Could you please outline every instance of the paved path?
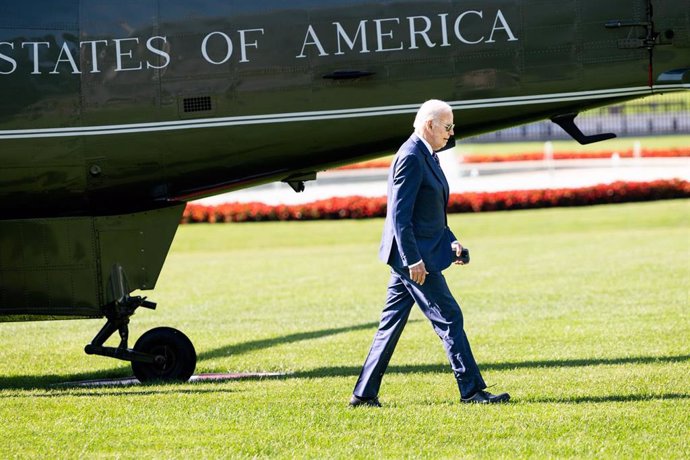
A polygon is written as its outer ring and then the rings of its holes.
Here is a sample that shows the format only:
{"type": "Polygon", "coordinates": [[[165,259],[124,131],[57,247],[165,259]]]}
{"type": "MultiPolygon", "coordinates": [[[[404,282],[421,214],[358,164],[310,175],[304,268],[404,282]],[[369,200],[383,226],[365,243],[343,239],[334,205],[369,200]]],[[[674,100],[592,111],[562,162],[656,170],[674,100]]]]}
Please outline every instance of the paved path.
{"type": "MultiPolygon", "coordinates": [[[[690,180],[690,158],[674,158],[570,160],[466,164],[458,163],[453,151],[441,158],[442,167],[449,181],[452,193],[491,191],[581,187],[620,181],[646,181],[676,178],[690,180]]],[[[203,204],[217,204],[229,202],[261,202],[267,204],[300,204],[337,196],[350,196],[357,195],[374,197],[386,195],[386,183],[387,169],[370,169],[364,170],[330,171],[319,173],[317,181],[307,182],[305,192],[298,194],[284,183],[275,183],[241,190],[200,200],[203,204]]]]}

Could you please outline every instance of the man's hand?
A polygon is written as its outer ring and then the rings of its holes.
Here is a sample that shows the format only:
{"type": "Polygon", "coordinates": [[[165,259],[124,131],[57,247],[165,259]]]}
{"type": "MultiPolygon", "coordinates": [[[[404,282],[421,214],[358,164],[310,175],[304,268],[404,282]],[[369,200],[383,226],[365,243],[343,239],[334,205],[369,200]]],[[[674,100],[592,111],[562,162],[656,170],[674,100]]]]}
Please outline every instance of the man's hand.
{"type": "Polygon", "coordinates": [[[410,272],[410,277],[412,281],[420,285],[423,285],[426,277],[428,273],[426,270],[425,265],[423,261],[422,261],[417,264],[409,268],[410,272]]]}
{"type": "MultiPolygon", "coordinates": [[[[452,249],[455,251],[457,257],[460,258],[463,247],[458,241],[456,241],[451,244],[452,249]]],[[[464,262],[460,261],[461,260],[456,260],[454,263],[457,265],[464,265],[464,262]]]]}

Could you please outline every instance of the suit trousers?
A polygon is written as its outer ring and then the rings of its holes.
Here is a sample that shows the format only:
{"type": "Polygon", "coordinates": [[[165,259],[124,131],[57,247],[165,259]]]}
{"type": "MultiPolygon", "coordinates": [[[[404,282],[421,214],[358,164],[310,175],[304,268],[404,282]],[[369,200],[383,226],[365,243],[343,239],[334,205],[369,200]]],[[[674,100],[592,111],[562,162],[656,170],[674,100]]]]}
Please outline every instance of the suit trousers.
{"type": "Polygon", "coordinates": [[[413,304],[417,303],[423,313],[430,321],[436,333],[441,339],[454,374],[462,397],[467,397],[486,387],[475,360],[463,327],[463,317],[459,305],[453,298],[442,272],[433,272],[428,274],[423,285],[416,284],[410,279],[408,269],[392,267],[385,307],[382,313],[379,327],[353,393],[360,398],[372,398],[378,395],[382,379],[401,334],[406,324],[413,304]]]}

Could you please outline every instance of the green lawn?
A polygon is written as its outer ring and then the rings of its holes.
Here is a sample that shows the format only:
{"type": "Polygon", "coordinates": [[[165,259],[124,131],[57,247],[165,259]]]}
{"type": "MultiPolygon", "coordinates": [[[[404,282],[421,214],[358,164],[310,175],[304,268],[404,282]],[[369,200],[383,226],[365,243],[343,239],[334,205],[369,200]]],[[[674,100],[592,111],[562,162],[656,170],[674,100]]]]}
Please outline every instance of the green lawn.
{"type": "MultiPolygon", "coordinates": [[[[631,114],[665,113],[670,111],[679,112],[686,111],[690,104],[690,92],[686,91],[655,95],[630,101],[617,106],[620,113],[631,114]]],[[[605,114],[610,113],[611,106],[593,110],[590,112],[605,114]]]]}
{"type": "Polygon", "coordinates": [[[446,277],[464,309],[466,329],[487,383],[514,396],[508,405],[485,407],[461,405],[440,342],[425,319],[415,309],[381,388],[382,409],[349,409],[346,404],[375,330],[389,274],[376,258],[382,220],[205,225],[181,226],[155,292],[146,293],[159,304],[157,312],[142,310],[132,319],[132,340],[151,327],[167,325],[181,329],[194,341],[199,357],[197,372],[285,372],[281,378],[116,388],[59,388],[52,384],[80,379],[131,375],[129,365],[105,358],[85,356],[82,350],[101,326],[101,320],[0,324],[3,345],[0,351],[0,458],[207,458],[230,457],[367,458],[513,458],[517,457],[690,458],[690,199],[653,203],[450,216],[450,224],[472,252],[472,265],[450,269],[446,277]]]}

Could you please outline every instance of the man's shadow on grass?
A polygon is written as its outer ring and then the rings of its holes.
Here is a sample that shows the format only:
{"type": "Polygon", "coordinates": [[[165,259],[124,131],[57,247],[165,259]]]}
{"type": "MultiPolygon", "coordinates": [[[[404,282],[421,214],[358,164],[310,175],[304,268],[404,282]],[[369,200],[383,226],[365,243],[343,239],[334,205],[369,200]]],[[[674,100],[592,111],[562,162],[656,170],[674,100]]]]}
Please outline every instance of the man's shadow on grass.
{"type": "Polygon", "coordinates": [[[553,397],[542,398],[538,397],[534,398],[526,398],[523,402],[530,403],[556,403],[565,404],[596,403],[623,402],[634,402],[658,400],[690,399],[690,394],[674,393],[658,393],[656,394],[638,394],[616,395],[599,395],[583,396],[565,397],[561,398],[553,397]]]}
{"type": "MultiPolygon", "coordinates": [[[[534,368],[559,368],[582,367],[605,365],[630,365],[683,362],[690,360],[690,355],[656,357],[652,356],[642,356],[619,358],[576,359],[552,360],[539,360],[516,362],[488,363],[479,366],[483,370],[497,370],[501,371],[517,369],[534,368]]],[[[678,393],[657,393],[653,394],[597,395],[588,395],[568,397],[529,397],[522,401],[526,403],[550,403],[569,404],[623,402],[633,402],[657,400],[677,400],[690,399],[690,394],[678,393]]],[[[340,366],[338,367],[326,367],[293,373],[282,377],[286,379],[297,378],[351,377],[356,379],[362,367],[340,366]]],[[[450,373],[449,366],[445,364],[423,364],[419,365],[393,365],[388,367],[387,374],[436,373],[450,373]]]]}
{"type": "MultiPolygon", "coordinates": [[[[482,371],[491,370],[501,371],[528,368],[555,368],[584,367],[602,365],[640,364],[669,363],[690,361],[690,355],[680,355],[676,356],[643,356],[616,358],[576,359],[539,360],[479,364],[482,371]]],[[[360,366],[338,366],[336,367],[325,367],[289,374],[285,378],[307,378],[358,376],[361,370],[360,366]]],[[[387,374],[434,373],[440,373],[449,372],[449,364],[437,364],[395,365],[388,366],[387,374]]]]}
{"type": "MultiPolygon", "coordinates": [[[[225,346],[199,353],[197,361],[236,355],[293,343],[326,337],[356,331],[376,328],[379,322],[369,322],[357,325],[295,333],[277,337],[249,341],[225,346]]],[[[481,370],[495,370],[500,371],[529,368],[554,368],[581,367],[603,365],[643,364],[683,362],[690,360],[690,355],[679,355],[677,356],[646,356],[611,358],[581,359],[538,360],[492,363],[481,364],[481,370]]],[[[17,389],[24,390],[48,388],[66,381],[72,381],[127,377],[131,375],[131,369],[128,364],[109,369],[75,374],[54,375],[38,375],[0,376],[0,389],[17,389]]],[[[272,378],[285,379],[323,378],[332,377],[358,377],[362,366],[330,366],[295,372],[272,378]]],[[[444,373],[449,372],[447,364],[418,364],[416,365],[394,365],[389,367],[387,373],[392,374],[433,373],[444,373]]],[[[604,398],[620,398],[623,402],[631,399],[626,396],[610,396],[604,398]]],[[[690,398],[690,395],[674,395],[679,398],[690,398]]],[[[575,399],[571,402],[586,402],[575,399]]],[[[410,320],[413,322],[422,320],[410,320]]],[[[550,400],[539,400],[545,402],[550,400]]]]}

